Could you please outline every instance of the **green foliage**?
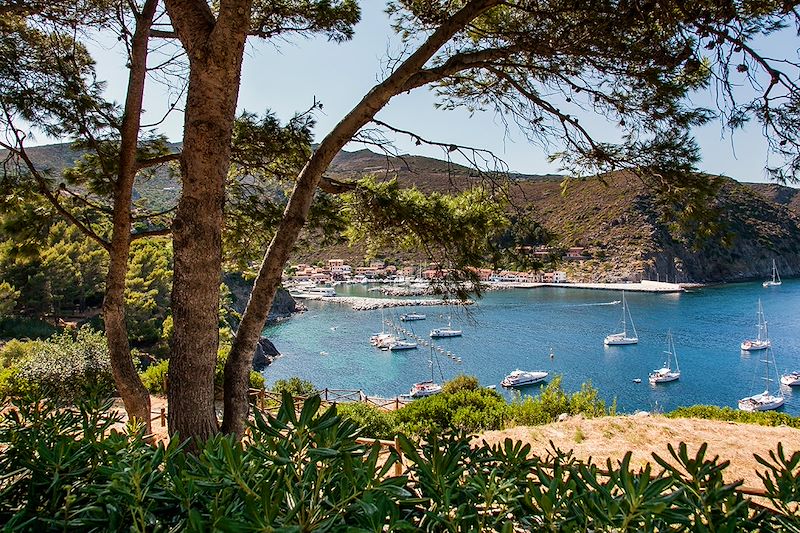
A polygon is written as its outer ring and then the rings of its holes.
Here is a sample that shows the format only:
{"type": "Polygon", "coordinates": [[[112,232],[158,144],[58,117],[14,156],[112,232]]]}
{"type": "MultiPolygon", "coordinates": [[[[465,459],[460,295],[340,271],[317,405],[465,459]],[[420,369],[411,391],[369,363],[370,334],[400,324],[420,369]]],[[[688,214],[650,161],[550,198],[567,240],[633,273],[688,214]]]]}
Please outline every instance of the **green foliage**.
{"type": "Polygon", "coordinates": [[[42,343],[38,341],[21,341],[16,339],[12,339],[0,348],[0,368],[9,368],[18,364],[29,357],[37,350],[41,349],[42,343]]]}
{"type": "Polygon", "coordinates": [[[129,338],[138,342],[155,342],[161,338],[164,322],[170,310],[170,295],[172,287],[172,248],[170,239],[148,239],[133,241],[131,248],[126,278],[125,299],[126,320],[129,338]]]}
{"type": "Polygon", "coordinates": [[[456,430],[468,432],[502,428],[507,418],[508,405],[500,394],[493,390],[481,388],[481,389],[462,389],[448,394],[442,393],[417,400],[395,412],[395,419],[403,432],[419,434],[438,433],[443,431],[456,430]]]}
{"type": "Polygon", "coordinates": [[[166,388],[167,384],[167,376],[169,361],[165,359],[156,364],[151,365],[145,370],[139,374],[139,376],[145,388],[152,394],[165,395],[167,392],[166,388]]]}
{"type": "Polygon", "coordinates": [[[65,401],[77,401],[89,390],[96,390],[106,394],[111,393],[115,388],[106,340],[103,334],[95,332],[86,326],[77,331],[74,338],[70,332],[59,333],[46,341],[33,342],[27,357],[14,366],[17,370],[9,381],[8,394],[21,395],[29,391],[34,391],[65,401]]]}
{"type": "Polygon", "coordinates": [[[41,339],[49,337],[59,330],[47,322],[38,319],[22,318],[12,318],[0,319],[0,338],[22,339],[26,338],[41,339]]]}
{"type": "Polygon", "coordinates": [[[729,463],[706,457],[706,446],[689,456],[686,445],[669,446],[670,457],[653,456],[662,471],[632,467],[630,452],[619,463],[589,464],[555,448],[536,456],[529,445],[507,440],[496,445],[476,444],[463,434],[433,435],[421,445],[399,435],[404,475],[392,476],[399,455],[393,450],[383,455],[379,446],[358,445],[359,428],[334,408],[321,410],[318,395],[307,400],[298,414],[290,397],[286,394],[275,418],[256,411],[247,446],[222,435],[209,438],[193,456],[177,443],[149,445],[135,428],[128,435],[109,431],[118,418],[109,412],[110,404],[88,396],[72,410],[41,397],[19,401],[0,415],[0,471],[5,474],[0,485],[0,521],[8,531],[91,530],[140,531],[517,531],[792,531],[800,527],[800,519],[794,511],[800,492],[800,451],[788,456],[781,446],[759,461],[765,469],[761,476],[774,511],[749,510],[745,498],[722,478],[729,463]]]}
{"type": "Polygon", "coordinates": [[[582,384],[581,390],[570,395],[564,391],[561,385],[561,376],[555,376],[537,397],[527,397],[522,401],[518,396],[509,407],[509,418],[519,425],[538,425],[545,424],[555,421],[560,414],[565,413],[570,415],[581,414],[588,417],[603,416],[607,414],[614,414],[614,409],[607,409],[604,401],[598,397],[598,391],[588,383],[582,384]]]}
{"type": "Polygon", "coordinates": [[[755,424],[767,426],[785,426],[800,429],[800,418],[789,415],[785,413],[773,411],[759,412],[749,412],[737,410],[727,407],[723,407],[703,405],[698,405],[689,407],[681,407],[665,415],[670,418],[694,418],[734,422],[755,424]]]}
{"type": "Polygon", "coordinates": [[[464,390],[470,391],[471,390],[478,390],[480,386],[478,379],[474,376],[468,376],[463,374],[459,374],[454,378],[443,385],[441,393],[450,394],[464,390]]]}
{"type": "Polygon", "coordinates": [[[292,396],[308,396],[317,393],[316,387],[310,382],[297,377],[293,377],[287,380],[284,379],[278,380],[271,386],[271,391],[280,394],[287,393],[292,396]]]}
{"type": "Polygon", "coordinates": [[[342,403],[337,406],[338,413],[343,417],[352,420],[359,427],[362,434],[371,438],[386,439],[392,439],[398,433],[397,424],[395,418],[395,412],[389,412],[368,404],[357,402],[352,403],[342,403]]]}
{"type": "Polygon", "coordinates": [[[0,319],[5,317],[11,315],[17,303],[17,300],[20,295],[20,291],[16,290],[12,285],[4,281],[0,283],[0,319]]]}

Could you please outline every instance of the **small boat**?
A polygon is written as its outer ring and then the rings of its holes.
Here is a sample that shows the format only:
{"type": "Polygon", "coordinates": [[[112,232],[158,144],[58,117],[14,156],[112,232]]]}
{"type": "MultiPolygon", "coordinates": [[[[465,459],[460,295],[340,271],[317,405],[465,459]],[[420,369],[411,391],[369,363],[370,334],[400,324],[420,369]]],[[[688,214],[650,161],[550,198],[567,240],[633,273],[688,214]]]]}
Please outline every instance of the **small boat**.
{"type": "Polygon", "coordinates": [[[638,338],[629,308],[626,302],[624,291],[622,293],[622,332],[610,334],[604,338],[604,345],[608,346],[638,344],[638,338]],[[628,335],[627,324],[629,318],[633,332],[633,336],[628,335]]]}
{"type": "Polygon", "coordinates": [[[408,314],[403,314],[400,316],[400,320],[403,321],[416,321],[423,320],[427,319],[425,314],[415,313],[406,313],[408,314]]]}
{"type": "Polygon", "coordinates": [[[649,374],[649,381],[651,384],[664,383],[678,380],[680,377],[680,370],[678,364],[677,355],[675,351],[674,343],[672,335],[670,330],[667,339],[667,358],[662,368],[655,370],[649,374]],[[675,369],[671,369],[671,360],[674,356],[675,362],[675,369]]]}
{"type": "Polygon", "coordinates": [[[633,381],[633,383],[637,383],[638,384],[642,382],[641,378],[635,378],[631,381],[633,381]]]}
{"type": "Polygon", "coordinates": [[[518,387],[530,385],[542,382],[547,378],[549,372],[539,371],[525,371],[517,369],[508,375],[502,380],[501,385],[505,387],[518,387]]]}
{"type": "Polygon", "coordinates": [[[790,386],[800,386],[800,371],[795,371],[781,376],[780,381],[783,385],[790,386]]]}
{"type": "Polygon", "coordinates": [[[430,380],[416,383],[411,387],[409,394],[410,398],[421,398],[433,395],[441,392],[442,386],[430,380]]]}
{"type": "Polygon", "coordinates": [[[404,350],[417,349],[418,347],[417,343],[400,340],[396,340],[388,345],[389,351],[399,351],[404,350]]]}
{"type": "MultiPolygon", "coordinates": [[[[763,361],[765,368],[765,378],[766,386],[765,390],[761,393],[741,399],[738,403],[738,409],[745,411],[764,411],[777,409],[783,405],[785,400],[782,393],[779,388],[775,394],[770,393],[770,383],[774,381],[770,376],[770,366],[775,367],[774,355],[771,348],[767,348],[763,361]]],[[[775,373],[777,377],[777,369],[775,373]]]]}
{"type": "Polygon", "coordinates": [[[782,283],[779,274],[777,270],[775,259],[773,259],[772,264],[772,279],[763,282],[762,286],[766,288],[774,286],[780,286],[782,283]]]}
{"type": "Polygon", "coordinates": [[[761,302],[759,298],[758,302],[757,319],[757,339],[748,339],[742,342],[740,346],[742,351],[754,351],[765,350],[771,346],[771,342],[768,337],[767,324],[765,319],[761,302]]]}

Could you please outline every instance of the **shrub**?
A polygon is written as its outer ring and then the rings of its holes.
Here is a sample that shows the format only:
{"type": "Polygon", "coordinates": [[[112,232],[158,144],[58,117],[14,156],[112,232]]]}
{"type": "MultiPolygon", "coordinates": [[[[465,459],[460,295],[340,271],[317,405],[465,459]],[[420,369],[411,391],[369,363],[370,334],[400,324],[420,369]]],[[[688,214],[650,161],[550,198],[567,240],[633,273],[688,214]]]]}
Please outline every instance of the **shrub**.
{"type": "Polygon", "coordinates": [[[480,388],[476,390],[462,390],[452,393],[443,392],[429,397],[420,399],[395,412],[395,418],[403,431],[420,434],[450,430],[459,430],[470,432],[502,428],[507,415],[508,406],[502,396],[493,390],[480,388]]]}
{"type": "Polygon", "coordinates": [[[318,391],[314,385],[310,382],[297,377],[293,377],[287,380],[282,379],[275,382],[271,389],[273,392],[281,394],[286,393],[294,397],[301,396],[309,396],[317,393],[318,391]]]}
{"type": "Polygon", "coordinates": [[[476,390],[481,387],[477,378],[473,376],[469,376],[462,374],[460,374],[444,384],[442,390],[443,393],[454,393],[463,390],[476,390]]]}
{"type": "Polygon", "coordinates": [[[397,425],[393,412],[384,411],[376,407],[362,403],[344,403],[338,405],[337,409],[340,415],[351,420],[359,426],[363,435],[374,438],[383,439],[392,439],[397,433],[397,425]]]}
{"type": "Polygon", "coordinates": [[[74,338],[68,331],[53,336],[48,341],[36,343],[31,351],[30,355],[16,366],[17,371],[9,381],[9,394],[20,395],[31,390],[40,390],[49,395],[67,401],[75,401],[89,389],[101,391],[109,395],[115,388],[106,341],[104,335],[87,327],[80,328],[74,338]]]}
{"type": "Polygon", "coordinates": [[[166,388],[166,383],[169,361],[167,360],[163,360],[158,363],[151,365],[143,372],[139,374],[143,384],[150,394],[159,394],[163,395],[167,393],[166,388]]]}
{"type": "Polygon", "coordinates": [[[41,348],[39,341],[23,341],[16,339],[12,339],[0,348],[0,368],[8,368],[13,366],[28,358],[37,348],[41,348]]]}
{"type": "Polygon", "coordinates": [[[579,414],[589,417],[602,416],[616,412],[614,405],[610,410],[606,409],[605,402],[598,397],[598,391],[588,383],[582,384],[580,391],[574,393],[570,396],[563,389],[561,376],[555,376],[537,397],[526,397],[523,401],[517,396],[509,407],[509,418],[518,425],[541,425],[555,421],[560,414],[564,413],[572,415],[579,414]]]}
{"type": "Polygon", "coordinates": [[[697,405],[695,406],[679,408],[665,415],[670,418],[697,418],[755,424],[767,426],[785,426],[800,429],[800,418],[791,416],[785,413],[773,411],[761,412],[749,412],[736,410],[729,407],[721,407],[705,405],[697,405]]]}

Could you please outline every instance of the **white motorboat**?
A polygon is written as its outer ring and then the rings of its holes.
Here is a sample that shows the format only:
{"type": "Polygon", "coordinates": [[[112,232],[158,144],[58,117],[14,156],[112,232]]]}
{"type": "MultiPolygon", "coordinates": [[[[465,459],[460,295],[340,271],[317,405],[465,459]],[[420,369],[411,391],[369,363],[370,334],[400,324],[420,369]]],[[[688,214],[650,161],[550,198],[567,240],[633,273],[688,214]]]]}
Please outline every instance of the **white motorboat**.
{"type": "Polygon", "coordinates": [[[410,398],[421,398],[433,395],[441,392],[442,386],[432,381],[422,381],[424,382],[415,383],[411,388],[409,394],[410,398]]]}
{"type": "Polygon", "coordinates": [[[417,343],[413,342],[409,342],[404,340],[396,340],[388,345],[389,351],[399,351],[406,350],[417,349],[418,347],[417,343]]]}
{"type": "Polygon", "coordinates": [[[765,319],[761,302],[759,298],[758,302],[757,319],[757,339],[748,339],[742,342],[740,346],[742,351],[754,351],[765,350],[771,346],[771,342],[768,337],[767,324],[765,319]]]}
{"type": "Polygon", "coordinates": [[[604,345],[608,346],[638,344],[638,336],[628,307],[626,301],[624,291],[622,293],[622,332],[610,334],[604,338],[604,345]],[[633,331],[633,335],[629,335],[627,321],[630,320],[631,327],[633,331]]]}
{"type": "Polygon", "coordinates": [[[542,382],[547,378],[549,372],[541,371],[525,371],[517,369],[504,378],[501,383],[503,387],[518,387],[530,385],[542,382]]]}
{"type": "Polygon", "coordinates": [[[423,320],[427,319],[425,314],[415,313],[406,313],[408,314],[404,314],[400,315],[400,320],[403,321],[416,321],[423,320]]]}
{"type": "Polygon", "coordinates": [[[781,376],[780,381],[783,385],[790,386],[800,386],[800,371],[795,371],[781,376]]]}
{"type": "Polygon", "coordinates": [[[651,384],[664,383],[678,380],[680,377],[680,371],[677,356],[674,345],[674,341],[670,330],[667,337],[667,350],[664,352],[667,354],[667,358],[662,368],[655,370],[649,374],[649,381],[651,384]],[[671,366],[671,361],[674,357],[675,363],[675,369],[673,370],[671,366]]]}
{"type": "Polygon", "coordinates": [[[764,288],[775,286],[780,286],[782,283],[779,274],[777,270],[775,259],[773,259],[772,264],[772,276],[771,280],[764,281],[762,285],[764,288]]]}
{"type": "Polygon", "coordinates": [[[771,348],[767,348],[765,352],[765,357],[762,361],[764,364],[765,374],[762,379],[766,382],[766,387],[764,391],[758,394],[743,398],[738,403],[738,409],[745,411],[764,411],[777,409],[783,405],[785,400],[782,392],[779,387],[773,394],[770,390],[770,384],[774,381],[771,377],[771,372],[770,367],[772,366],[777,378],[777,371],[773,353],[771,348]]]}

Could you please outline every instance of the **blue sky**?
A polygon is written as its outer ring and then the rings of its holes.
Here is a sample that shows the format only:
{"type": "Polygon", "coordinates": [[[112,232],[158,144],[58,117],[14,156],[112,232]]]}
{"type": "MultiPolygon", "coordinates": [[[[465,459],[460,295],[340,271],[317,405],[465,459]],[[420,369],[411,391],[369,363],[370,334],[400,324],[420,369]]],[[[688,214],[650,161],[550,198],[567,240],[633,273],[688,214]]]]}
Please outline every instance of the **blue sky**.
{"type": "MultiPolygon", "coordinates": [[[[277,43],[266,43],[251,39],[247,48],[238,107],[255,113],[270,109],[285,121],[296,112],[310,108],[315,99],[325,106],[317,115],[316,137],[322,138],[381,76],[382,64],[388,54],[398,55],[399,43],[383,10],[385,2],[373,1],[362,2],[362,20],[356,28],[354,40],[339,45],[327,42],[324,38],[299,38],[277,43]]],[[[435,97],[425,88],[397,97],[378,115],[379,119],[401,129],[412,130],[429,139],[490,149],[502,158],[512,170],[531,174],[557,172],[559,164],[549,162],[543,148],[530,144],[517,130],[506,130],[494,112],[477,113],[472,116],[466,111],[441,111],[434,108],[435,97]]],[[[702,149],[701,171],[726,175],[744,181],[767,181],[764,170],[767,155],[765,143],[756,124],[732,136],[715,121],[695,132],[702,149]]],[[[100,78],[108,80],[107,95],[119,101],[123,99],[127,72],[124,68],[124,50],[115,42],[101,41],[94,46],[100,78]]],[[[147,119],[160,119],[168,99],[161,85],[150,83],[146,92],[147,119]]],[[[407,138],[397,137],[394,144],[399,152],[444,157],[441,149],[416,145],[407,138]]],[[[181,140],[182,115],[174,113],[159,128],[172,140],[181,140]]],[[[769,44],[773,50],[797,50],[797,43],[792,31],[769,44]]],[[[591,117],[581,120],[601,135],[614,136],[614,127],[591,117]]],[[[695,102],[709,106],[713,100],[710,94],[696,94],[695,102]]],[[[346,149],[353,150],[364,147],[352,144],[346,149]]]]}

